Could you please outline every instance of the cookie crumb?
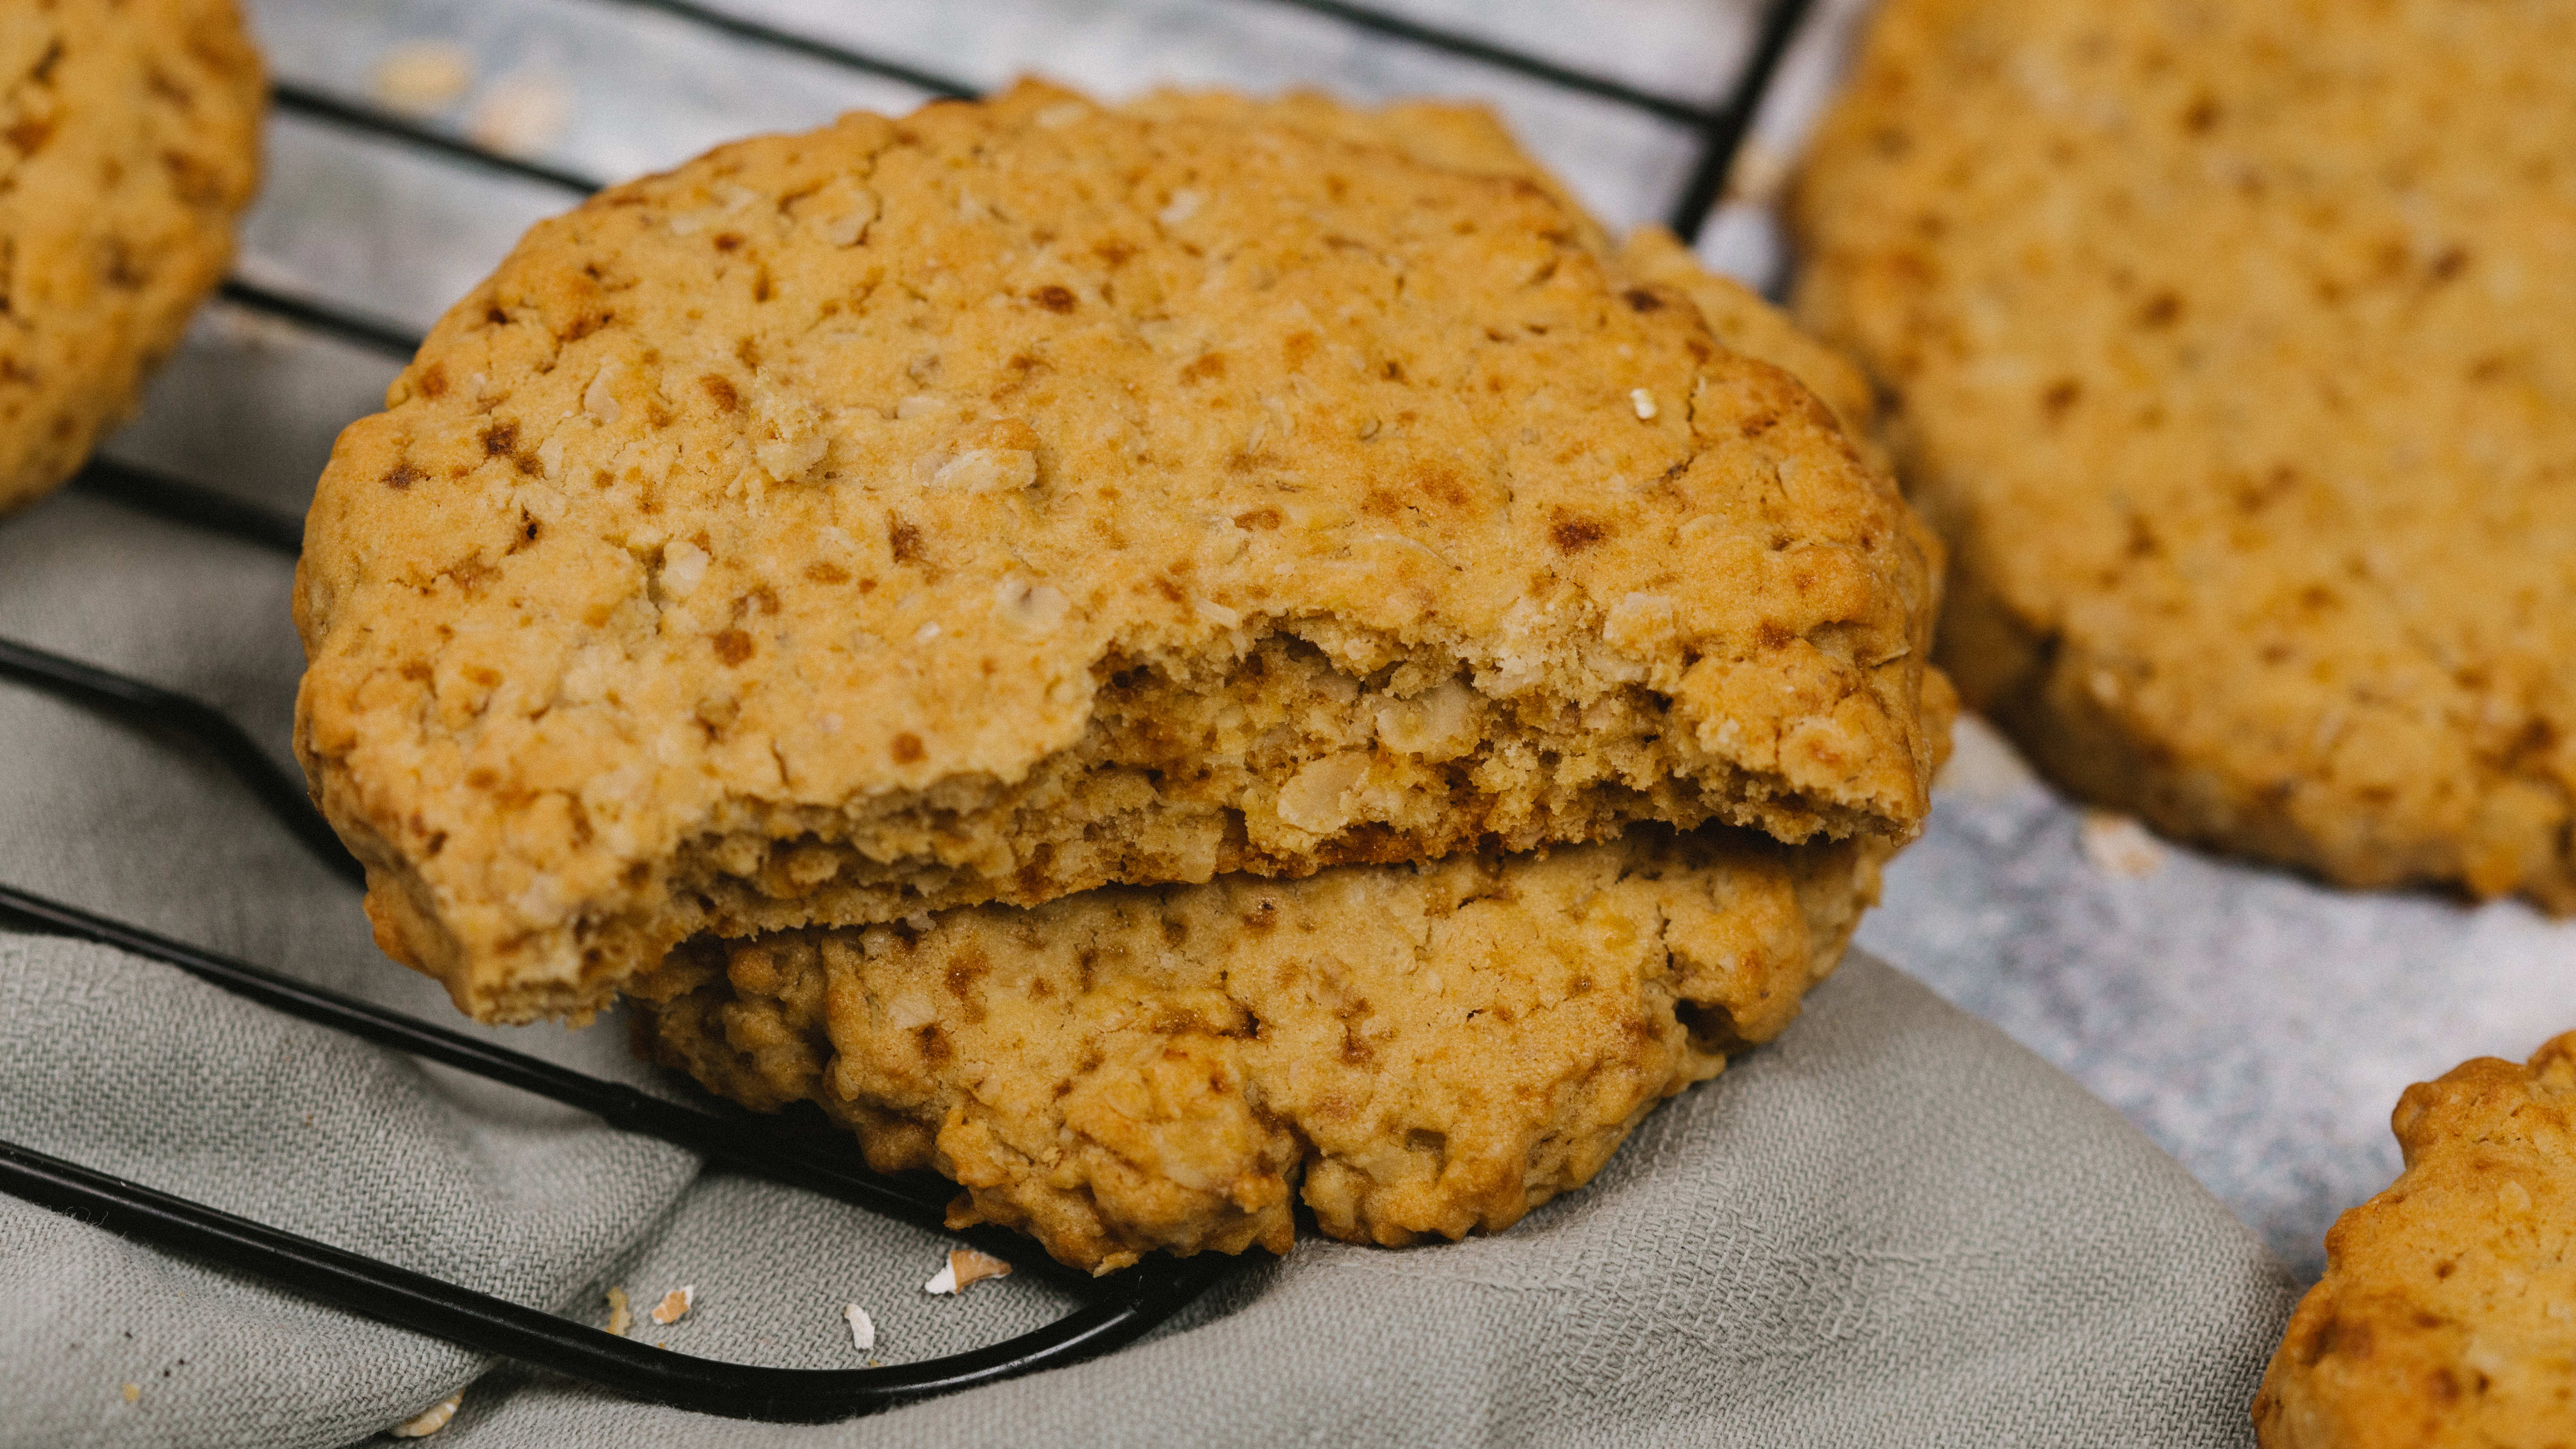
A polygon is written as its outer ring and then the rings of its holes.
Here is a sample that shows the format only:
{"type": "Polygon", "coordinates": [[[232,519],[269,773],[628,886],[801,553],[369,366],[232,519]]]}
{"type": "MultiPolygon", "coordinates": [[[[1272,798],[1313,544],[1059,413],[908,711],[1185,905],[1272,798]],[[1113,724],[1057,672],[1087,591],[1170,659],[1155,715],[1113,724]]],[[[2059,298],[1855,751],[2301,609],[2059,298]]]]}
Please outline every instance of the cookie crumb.
{"type": "Polygon", "coordinates": [[[1629,396],[1637,418],[1641,420],[1651,421],[1658,416],[1659,410],[1657,403],[1651,391],[1645,388],[1636,388],[1631,390],[1629,396]]]}
{"type": "Polygon", "coordinates": [[[871,1316],[857,1304],[847,1304],[842,1311],[849,1328],[854,1350],[863,1355],[867,1354],[875,1347],[876,1333],[871,1316]]]}
{"type": "Polygon", "coordinates": [[[139,1401],[140,1393],[140,1386],[133,1382],[128,1382],[122,1385],[122,1393],[124,1400],[130,1404],[139,1401]]]}
{"type": "Polygon", "coordinates": [[[655,1323],[666,1326],[676,1323],[694,1308],[694,1286],[682,1286],[672,1290],[652,1309],[650,1316],[655,1323]]]}
{"type": "Polygon", "coordinates": [[[440,111],[463,95],[472,84],[474,72],[473,57],[461,46],[439,41],[417,41],[396,46],[379,58],[371,74],[371,89],[377,98],[393,108],[416,116],[440,111]]]}
{"type": "Polygon", "coordinates": [[[606,1291],[606,1298],[609,1308],[609,1317],[604,1331],[614,1336],[626,1337],[631,1327],[632,1319],[628,1298],[622,1287],[611,1286],[606,1291]]]}
{"type": "Polygon", "coordinates": [[[2086,859],[2098,872],[2117,879],[2141,879],[2158,873],[2164,861],[2165,847],[2135,817],[2106,810],[2087,810],[2080,828],[2079,844],[2086,859]]]}
{"type": "Polygon", "coordinates": [[[1952,755],[1934,779],[1934,791],[1982,801],[2007,799],[2035,786],[2038,777],[2004,737],[1978,716],[1962,713],[1952,726],[1952,755]]]}
{"type": "Polygon", "coordinates": [[[468,132],[476,142],[506,153],[523,154],[541,149],[558,137],[570,118],[570,102],[561,83],[548,75],[520,71],[497,81],[469,121],[468,132]]]}
{"type": "Polygon", "coordinates": [[[950,1250],[942,1269],[925,1286],[925,1293],[960,1295],[974,1283],[989,1278],[1008,1276],[1013,1270],[1009,1263],[970,1247],[950,1250]]]}
{"type": "Polygon", "coordinates": [[[1749,136],[1735,159],[1727,180],[1724,199],[1764,207],[1777,206],[1795,169],[1791,152],[1749,136]]]}
{"type": "Polygon", "coordinates": [[[461,1404],[462,1391],[459,1390],[415,1417],[390,1428],[385,1432],[391,1437],[404,1439],[423,1438],[439,1432],[451,1421],[461,1404]]]}

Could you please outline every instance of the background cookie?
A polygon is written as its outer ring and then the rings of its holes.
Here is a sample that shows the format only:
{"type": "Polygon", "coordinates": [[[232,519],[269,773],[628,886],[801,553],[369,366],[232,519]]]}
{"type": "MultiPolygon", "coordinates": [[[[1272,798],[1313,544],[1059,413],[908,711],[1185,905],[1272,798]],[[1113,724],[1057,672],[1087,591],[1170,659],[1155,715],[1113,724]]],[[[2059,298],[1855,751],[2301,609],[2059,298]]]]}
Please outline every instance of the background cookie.
{"type": "Polygon", "coordinates": [[[2484,1057],[2406,1091],[2392,1118],[2408,1167],[2390,1189],[2339,1219],[2329,1236],[2325,1278],[2303,1300],[2267,1373],[2254,1413],[2264,1449],[2412,1449],[2416,1446],[2559,1444],[2576,1428],[2576,1032],[2545,1045],[2526,1066],[2484,1057]]]}
{"type": "Polygon", "coordinates": [[[1932,586],[1911,513],[1802,384],[1717,342],[1695,307],[1621,271],[1594,227],[1473,111],[1168,95],[1113,109],[1030,85],[997,100],[747,142],[609,193],[532,233],[493,279],[443,320],[380,414],[344,434],[314,501],[296,601],[311,664],[299,702],[299,748],[325,809],[371,871],[370,910],[389,951],[441,975],[467,1010],[502,1019],[589,1008],[684,937],[873,922],[985,899],[1031,904],[1110,882],[1190,881],[1599,836],[1633,820],[1741,822],[1785,839],[1910,836],[1922,818],[1931,744],[1919,713],[1932,586]]]}
{"type": "Polygon", "coordinates": [[[2481,895],[2520,891],[2561,912],[2576,902],[2576,384],[2576,199],[2563,180],[2576,130],[2576,11],[2541,3],[2348,7],[1894,0],[1880,16],[1852,89],[1821,133],[1795,205],[1808,256],[1798,308],[1893,392],[1902,473],[1955,556],[1943,651],[1962,690],[2062,782],[2177,833],[2307,866],[2344,882],[2457,881],[2481,895]]]}
{"type": "Polygon", "coordinates": [[[222,275],[232,253],[231,224],[254,189],[264,85],[261,65],[229,0],[54,0],[0,9],[0,512],[23,503],[66,479],[133,404],[142,378],[176,343],[190,311],[222,275]]]}
{"type": "Polygon", "coordinates": [[[1786,847],[1750,832],[1714,828],[1682,837],[1645,825],[1618,841],[1516,857],[1461,856],[1422,866],[1346,866],[1293,882],[1231,876],[1203,886],[1098,890],[1031,910],[994,906],[945,912],[914,925],[784,933],[749,943],[695,942],[629,988],[640,1050],[762,1110],[810,1099],[854,1130],[879,1170],[935,1167],[965,1187],[951,1222],[996,1221],[1033,1234],[1061,1261],[1102,1272],[1149,1252],[1288,1248],[1299,1194],[1328,1236],[1391,1245],[1507,1227],[1539,1203],[1589,1180],[1655,1103],[1722,1070],[1727,1053],[1777,1035],[1836,961],[1876,888],[1883,841],[1786,847]]]}

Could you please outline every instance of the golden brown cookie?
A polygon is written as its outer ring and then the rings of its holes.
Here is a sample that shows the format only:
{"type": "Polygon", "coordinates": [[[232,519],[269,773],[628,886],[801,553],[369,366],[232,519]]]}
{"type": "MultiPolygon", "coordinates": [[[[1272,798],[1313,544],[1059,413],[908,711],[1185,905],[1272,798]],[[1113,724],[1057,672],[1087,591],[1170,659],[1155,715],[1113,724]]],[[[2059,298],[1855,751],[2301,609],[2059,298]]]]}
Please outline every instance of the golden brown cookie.
{"type": "Polygon", "coordinates": [[[968,907],[901,924],[691,943],[627,987],[640,1050],[757,1109],[810,1099],[854,1131],[879,1170],[933,1167],[963,1185],[951,1223],[997,1222],[1031,1233],[1061,1262],[1107,1272],[1151,1251],[1287,1249],[1297,1195],[1330,1237],[1390,1245],[1508,1227],[1541,1202],[1590,1180],[1650,1108],[1788,1025],[1807,989],[1830,972],[1876,887],[1882,840],[1785,846],[1748,830],[1635,827],[1619,840],[1512,858],[1464,854],[1420,866],[1345,866],[1293,881],[1231,876],[1200,886],[1101,889],[1034,908],[968,907]]]}
{"type": "Polygon", "coordinates": [[[1964,694],[2063,784],[2183,836],[2305,866],[2344,883],[2457,882],[2481,896],[2520,891],[2556,911],[2576,909],[2576,437],[2576,194],[2565,182],[2576,129],[2576,13],[2559,4],[2403,0],[2369,7],[2108,0],[1890,0],[1847,95],[1822,131],[1794,203],[1807,260],[1797,305],[1894,395],[1900,474],[1954,551],[1942,652],[1964,694]]]}
{"type": "MultiPolygon", "coordinates": [[[[1836,961],[1877,888],[1884,840],[1784,847],[1754,832],[1712,827],[1682,837],[1641,825],[1619,841],[1542,855],[1462,857],[1420,867],[1342,867],[1294,883],[1233,876],[1202,886],[1094,891],[1032,910],[990,907],[920,916],[897,929],[787,932],[746,942],[699,938],[629,987],[639,1051],[757,1109],[810,1099],[857,1133],[871,1162],[886,1170],[930,1165],[967,1185],[955,1221],[997,1221],[1032,1233],[1063,1261],[1103,1272],[1150,1250],[1285,1248],[1298,1189],[1329,1235],[1390,1245],[1507,1226],[1540,1202],[1589,1180],[1652,1104],[1721,1068],[1728,1050],[1777,1035],[1836,961]]],[[[1707,274],[1659,230],[1631,240],[1637,274],[1697,305],[1729,347],[1789,367],[1836,404],[1867,416],[1854,370],[1740,287],[1707,274]]],[[[1935,669],[1924,674],[1922,711],[1937,763],[1946,756],[1956,696],[1935,669]]]]}
{"type": "Polygon", "coordinates": [[[231,0],[24,0],[0,8],[0,513],[22,504],[62,483],[133,406],[143,379],[177,342],[191,310],[223,274],[232,252],[231,226],[255,187],[264,72],[231,0]]]}
{"type": "Polygon", "coordinates": [[[2576,1032],[2544,1045],[2527,1066],[2484,1057],[2405,1091],[2392,1118],[2407,1168],[2389,1190],[2343,1216],[2329,1234],[2326,1276],[2299,1304],[2253,1408],[2264,1449],[2531,1449],[2576,1444],[2576,1032]]]}
{"type": "Polygon", "coordinates": [[[1110,883],[1188,882],[1601,837],[1632,821],[1741,823],[1784,839],[1907,838],[1923,816],[1930,747],[1920,702],[1933,585],[1912,516],[1804,385],[1722,345],[1683,294],[1626,273],[1593,226],[1477,111],[1167,95],[1112,109],[1033,84],[998,99],[737,144],[545,223],[437,329],[378,415],[345,433],[315,498],[296,603],[311,666],[299,701],[299,748],[324,809],[369,868],[378,939],[492,1020],[590,1009],[685,937],[875,923],[984,900],[1029,905],[1110,883]]]}

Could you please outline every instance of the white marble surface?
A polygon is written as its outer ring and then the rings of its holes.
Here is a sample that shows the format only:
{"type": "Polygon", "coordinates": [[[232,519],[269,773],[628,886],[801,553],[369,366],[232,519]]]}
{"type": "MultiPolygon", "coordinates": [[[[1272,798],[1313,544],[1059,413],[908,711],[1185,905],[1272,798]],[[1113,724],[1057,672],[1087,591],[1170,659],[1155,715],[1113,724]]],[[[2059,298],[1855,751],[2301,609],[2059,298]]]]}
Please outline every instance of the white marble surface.
{"type": "MultiPolygon", "coordinates": [[[[2233,1207],[2303,1279],[2322,1269],[2322,1235],[2336,1214],[2384,1186],[2400,1168],[2387,1118],[2403,1088],[2479,1054],[2521,1057],[2576,1022],[2576,924],[2552,922],[2517,902],[2474,907],[2426,894],[2359,894],[2158,842],[2134,860],[2083,841],[2085,814],[2034,781],[1991,767],[1939,794],[1928,835],[1890,867],[1884,904],[1863,923],[1860,942],[2055,1062],[2136,1121],[2233,1207]]],[[[2005,749],[1971,721],[1984,749],[2005,749]]]]}
{"type": "MultiPolygon", "coordinates": [[[[2358,896],[2174,849],[2139,877],[2105,872],[2079,848],[2080,814],[1986,753],[1964,787],[1943,792],[1929,836],[1898,863],[1863,943],[2026,1042],[2133,1117],[2258,1229],[2294,1269],[2313,1274],[2331,1216],[2385,1183],[2397,1166],[2385,1119],[2402,1086],[2477,1053],[2521,1054],[2576,1020],[2576,930],[2511,904],[2474,908],[2426,896],[2358,896]]],[[[816,124],[847,106],[905,110],[923,97],[908,85],[747,44],[616,0],[250,0],[278,74],[352,98],[403,96],[432,124],[602,179],[669,164],[732,134],[816,124]]],[[[737,11],[982,86],[1033,69],[1112,95],[1166,82],[1321,86],[1364,98],[1427,93],[1486,98],[1605,218],[1622,227],[1661,216],[1691,163],[1685,128],[1262,0],[990,0],[974,5],[724,0],[737,11]]],[[[420,328],[483,274],[528,223],[569,203],[570,195],[284,115],[272,129],[267,190],[247,229],[241,274],[420,328]]],[[[110,451],[288,507],[300,507],[338,426],[375,405],[393,361],[216,305],[110,451]]],[[[1750,31],[1739,0],[1380,0],[1390,7],[1686,101],[1715,100],[1750,31]]],[[[1832,80],[1838,36],[1862,0],[1823,0],[1762,117],[1763,169],[1775,170],[1832,80]]],[[[1736,205],[1717,219],[1702,252],[1737,273],[1774,282],[1783,261],[1776,230],[1757,206],[1736,205]]],[[[283,752],[287,700],[225,700],[283,752]]]]}

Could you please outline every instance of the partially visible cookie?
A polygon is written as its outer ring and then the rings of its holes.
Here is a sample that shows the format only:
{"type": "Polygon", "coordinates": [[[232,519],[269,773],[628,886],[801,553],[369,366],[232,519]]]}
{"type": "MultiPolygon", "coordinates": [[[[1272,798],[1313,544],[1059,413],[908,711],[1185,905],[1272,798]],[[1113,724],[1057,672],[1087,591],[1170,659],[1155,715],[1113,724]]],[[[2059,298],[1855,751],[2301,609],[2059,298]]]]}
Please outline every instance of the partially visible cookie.
{"type": "Polygon", "coordinates": [[[2483,1057],[2406,1091],[2392,1117],[2407,1169],[2387,1191],[2341,1217],[2329,1235],[2326,1275],[2301,1303],[2265,1378],[2253,1412],[2264,1449],[2535,1449],[2576,1444],[2576,1032],[2546,1044],[2526,1065],[2483,1057]]]}
{"type": "Polygon", "coordinates": [[[1917,520],[1812,393],[1784,370],[1722,346],[1697,308],[1625,271],[1596,228],[1478,111],[1417,106],[1370,114],[1311,97],[1158,96],[1114,108],[1035,84],[997,99],[746,142],[609,192],[532,232],[496,275],[442,321],[379,415],[344,433],[315,497],[296,601],[308,655],[297,743],[321,804],[370,871],[369,909],[387,950],[442,977],[465,1010],[497,1020],[589,1010],[686,937],[867,924],[986,900],[1031,905],[1104,884],[1186,882],[1598,838],[1636,821],[1737,823],[1787,840],[1910,837],[1924,814],[1931,744],[1921,705],[1933,586],[1917,520]]]}
{"type": "Polygon", "coordinates": [[[2304,866],[2345,884],[2442,882],[2576,910],[2576,361],[2576,189],[2576,8],[2527,0],[2292,6],[2243,0],[1889,0],[1847,95],[1821,131],[1793,205],[1805,256],[1797,308],[1830,341],[1848,345],[1894,399],[1899,473],[1953,550],[1941,654],[1965,696],[2061,783],[2176,834],[2304,866]]]}
{"type": "Polygon", "coordinates": [[[0,8],[0,513],[26,502],[66,479],[133,406],[143,379],[176,343],[192,309],[222,275],[232,253],[232,224],[255,186],[265,75],[231,0],[29,0],[0,8]]]}
{"type": "Polygon", "coordinates": [[[1687,836],[1645,825],[1616,841],[1515,858],[1467,854],[1420,866],[1346,866],[1292,882],[1233,876],[1200,886],[1098,890],[1033,909],[992,906],[941,912],[914,923],[691,943],[628,988],[640,1050],[762,1110],[809,1099],[852,1129],[879,1170],[934,1167],[964,1186],[952,1222],[994,1221],[1030,1233],[1062,1262],[1106,1272],[1151,1251],[1285,1249],[1293,1238],[1292,1199],[1301,1195],[1328,1236],[1389,1245],[1498,1229],[1593,1176],[1654,1104],[1723,1068],[1728,1053],[1775,1036],[1834,964],[1876,888],[1883,841],[1785,846],[1754,833],[1713,827],[1687,836]]]}

